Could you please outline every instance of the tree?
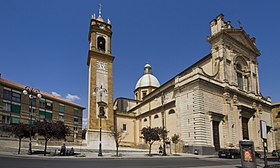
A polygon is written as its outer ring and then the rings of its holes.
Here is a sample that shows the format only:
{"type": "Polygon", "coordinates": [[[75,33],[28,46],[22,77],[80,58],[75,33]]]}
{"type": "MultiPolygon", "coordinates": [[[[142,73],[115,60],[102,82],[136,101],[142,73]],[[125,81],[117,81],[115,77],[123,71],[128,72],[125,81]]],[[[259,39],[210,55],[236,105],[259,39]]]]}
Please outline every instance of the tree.
{"type": "Polygon", "coordinates": [[[20,154],[21,150],[21,142],[23,138],[28,138],[26,137],[34,136],[34,131],[32,131],[32,129],[30,125],[21,123],[19,124],[11,125],[11,127],[9,129],[10,132],[17,137],[19,141],[18,150],[18,154],[20,154]],[[30,134],[31,132],[31,136],[30,134]]]}
{"type": "Polygon", "coordinates": [[[114,128],[111,130],[111,134],[114,138],[116,145],[116,156],[119,156],[118,151],[119,145],[123,139],[124,139],[127,134],[125,134],[125,133],[122,129],[120,130],[116,129],[118,128],[114,128]]]}
{"type": "Polygon", "coordinates": [[[156,141],[160,141],[162,136],[164,132],[165,131],[161,128],[157,127],[152,128],[150,127],[144,127],[143,129],[142,127],[141,134],[143,135],[142,137],[145,141],[145,143],[149,144],[149,155],[151,155],[151,148],[152,144],[156,141]]]}
{"type": "Polygon", "coordinates": [[[172,143],[176,144],[175,145],[175,155],[176,153],[176,145],[180,140],[180,138],[178,134],[175,134],[171,137],[172,143]]]}
{"type": "Polygon", "coordinates": [[[35,124],[38,134],[39,135],[43,136],[45,140],[45,144],[44,155],[46,155],[47,144],[50,139],[52,138],[60,140],[63,139],[65,140],[67,135],[69,135],[70,131],[68,127],[64,125],[64,123],[60,121],[54,122],[49,122],[45,120],[43,121],[37,121],[35,124]]]}

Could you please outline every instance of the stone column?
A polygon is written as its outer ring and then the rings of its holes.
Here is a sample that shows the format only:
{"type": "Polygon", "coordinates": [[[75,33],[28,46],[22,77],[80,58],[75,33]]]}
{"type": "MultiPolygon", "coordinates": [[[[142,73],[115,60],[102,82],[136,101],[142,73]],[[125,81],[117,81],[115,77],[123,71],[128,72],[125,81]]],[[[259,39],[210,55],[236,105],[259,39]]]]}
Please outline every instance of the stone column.
{"type": "Polygon", "coordinates": [[[225,130],[224,133],[227,133],[226,140],[225,138],[224,142],[228,142],[229,143],[224,145],[229,146],[231,146],[229,145],[235,143],[233,142],[235,134],[234,135],[233,127],[232,127],[234,124],[234,117],[233,113],[232,113],[230,108],[231,104],[231,100],[230,95],[228,92],[226,92],[223,94],[224,98],[224,111],[225,119],[224,124],[226,125],[225,128],[226,132],[225,130]]]}
{"type": "Polygon", "coordinates": [[[239,102],[237,97],[238,96],[234,95],[232,100],[233,104],[233,110],[232,110],[234,114],[234,118],[235,122],[233,126],[232,125],[233,129],[233,132],[235,136],[234,137],[234,143],[233,145],[237,147],[239,147],[239,140],[243,139],[242,136],[242,126],[241,117],[242,117],[240,113],[240,111],[237,106],[239,102]]]}

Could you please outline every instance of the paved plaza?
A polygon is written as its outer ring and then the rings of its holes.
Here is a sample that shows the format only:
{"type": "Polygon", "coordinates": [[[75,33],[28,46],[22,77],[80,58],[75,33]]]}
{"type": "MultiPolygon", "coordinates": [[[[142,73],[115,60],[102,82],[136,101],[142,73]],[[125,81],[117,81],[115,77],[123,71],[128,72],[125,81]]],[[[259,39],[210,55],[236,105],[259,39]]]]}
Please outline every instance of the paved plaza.
{"type": "MultiPolygon", "coordinates": [[[[0,161],[3,167],[7,167],[14,168],[53,167],[53,168],[60,167],[65,167],[69,168],[81,166],[84,168],[94,167],[111,168],[109,167],[120,168],[128,168],[132,167],[136,168],[140,167],[155,168],[171,168],[200,167],[221,168],[225,167],[230,168],[240,168],[241,164],[240,159],[223,159],[219,158],[215,155],[197,155],[189,154],[185,153],[173,154],[168,153],[168,156],[162,156],[158,155],[157,151],[152,151],[153,156],[148,156],[148,150],[131,148],[120,148],[119,155],[121,156],[117,157],[114,150],[104,149],[102,158],[98,156],[98,149],[93,148],[89,148],[85,146],[73,146],[74,150],[80,155],[72,156],[54,156],[55,151],[59,149],[59,146],[49,146],[48,151],[52,153],[44,157],[42,154],[27,155],[28,148],[22,148],[22,152],[19,156],[17,153],[17,148],[11,148],[5,151],[3,150],[0,151],[0,161]]],[[[276,157],[269,157],[268,165],[278,165],[276,167],[280,167],[280,163],[278,162],[276,157]]],[[[263,159],[257,159],[257,168],[264,167],[263,159]]],[[[42,146],[34,146],[33,149],[35,151],[39,151],[43,149],[42,146]]],[[[70,146],[67,148],[71,148],[72,146],[70,146]]]]}

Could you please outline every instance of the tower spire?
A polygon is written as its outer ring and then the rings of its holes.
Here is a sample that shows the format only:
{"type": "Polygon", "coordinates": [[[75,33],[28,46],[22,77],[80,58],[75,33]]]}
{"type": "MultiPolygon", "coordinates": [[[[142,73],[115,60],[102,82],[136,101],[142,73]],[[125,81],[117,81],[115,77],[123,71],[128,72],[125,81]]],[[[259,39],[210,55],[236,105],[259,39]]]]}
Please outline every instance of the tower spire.
{"type": "Polygon", "coordinates": [[[102,5],[103,4],[99,3],[99,16],[97,17],[101,17],[102,13],[102,5]]]}

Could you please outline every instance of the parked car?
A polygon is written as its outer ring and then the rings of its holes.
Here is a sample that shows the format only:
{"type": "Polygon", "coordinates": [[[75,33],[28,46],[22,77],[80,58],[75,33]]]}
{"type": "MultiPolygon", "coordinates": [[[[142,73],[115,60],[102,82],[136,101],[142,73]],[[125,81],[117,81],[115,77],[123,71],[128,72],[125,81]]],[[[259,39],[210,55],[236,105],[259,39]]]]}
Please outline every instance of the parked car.
{"type": "Polygon", "coordinates": [[[272,152],[272,156],[277,156],[277,154],[276,150],[273,150],[272,152]]]}
{"type": "Polygon", "coordinates": [[[240,158],[240,151],[236,149],[223,149],[221,150],[220,150],[218,154],[219,158],[229,158],[231,159],[240,158]]]}
{"type": "Polygon", "coordinates": [[[257,158],[261,158],[261,154],[259,152],[255,151],[255,155],[257,158]]]}

